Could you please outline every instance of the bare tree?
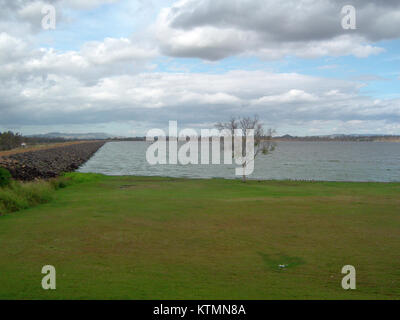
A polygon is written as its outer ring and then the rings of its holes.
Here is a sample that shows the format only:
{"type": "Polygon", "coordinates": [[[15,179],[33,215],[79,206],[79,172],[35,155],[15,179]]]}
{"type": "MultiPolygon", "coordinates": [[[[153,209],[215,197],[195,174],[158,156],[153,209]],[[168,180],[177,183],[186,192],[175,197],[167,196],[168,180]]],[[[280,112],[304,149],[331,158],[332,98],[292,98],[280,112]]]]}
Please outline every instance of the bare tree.
{"type": "Polygon", "coordinates": [[[258,116],[254,116],[253,118],[249,117],[241,117],[237,118],[233,117],[227,122],[224,123],[220,122],[215,125],[218,130],[230,130],[232,137],[232,145],[234,145],[235,135],[235,130],[241,130],[242,132],[241,142],[242,142],[241,154],[235,153],[235,149],[232,150],[232,158],[242,158],[243,177],[243,182],[246,182],[246,169],[250,162],[254,162],[256,157],[260,154],[266,155],[274,151],[276,147],[276,143],[272,139],[275,131],[271,129],[265,131],[263,125],[260,121],[258,116]],[[254,130],[254,155],[250,158],[246,153],[250,130],[254,130]]]}

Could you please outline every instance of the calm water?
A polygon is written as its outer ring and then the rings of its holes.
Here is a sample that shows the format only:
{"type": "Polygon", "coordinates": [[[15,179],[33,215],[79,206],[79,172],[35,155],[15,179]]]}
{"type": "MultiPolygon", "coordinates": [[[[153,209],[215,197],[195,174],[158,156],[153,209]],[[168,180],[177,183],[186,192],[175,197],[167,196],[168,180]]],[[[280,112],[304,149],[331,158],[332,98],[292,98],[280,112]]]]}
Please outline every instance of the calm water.
{"type": "MultiPolygon", "coordinates": [[[[274,153],[267,156],[261,155],[256,159],[254,173],[248,178],[255,179],[277,179],[306,180],[339,181],[377,181],[388,182],[395,181],[400,182],[400,143],[362,142],[281,142],[274,153]]],[[[85,164],[78,171],[83,172],[91,172],[109,175],[167,176],[172,177],[209,178],[217,177],[221,178],[236,179],[235,172],[236,165],[162,165],[150,166],[146,160],[146,149],[151,144],[144,142],[111,142],[106,144],[85,164]]]]}

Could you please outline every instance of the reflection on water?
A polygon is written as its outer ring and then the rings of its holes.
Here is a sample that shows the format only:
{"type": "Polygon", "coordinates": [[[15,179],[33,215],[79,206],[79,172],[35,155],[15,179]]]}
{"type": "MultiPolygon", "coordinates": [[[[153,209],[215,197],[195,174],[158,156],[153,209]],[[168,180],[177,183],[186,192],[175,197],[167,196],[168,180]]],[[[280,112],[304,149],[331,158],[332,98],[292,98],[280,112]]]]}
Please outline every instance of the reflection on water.
{"type": "MultiPolygon", "coordinates": [[[[386,182],[395,181],[400,182],[400,143],[368,142],[280,142],[275,152],[267,156],[259,155],[256,160],[254,173],[248,178],[253,179],[276,179],[338,181],[379,181],[386,182]]],[[[209,178],[215,177],[233,179],[237,178],[235,174],[236,165],[162,165],[150,166],[146,160],[146,151],[150,143],[142,142],[111,142],[106,144],[85,164],[78,171],[83,172],[89,172],[102,173],[108,175],[166,176],[173,177],[209,178]]]]}

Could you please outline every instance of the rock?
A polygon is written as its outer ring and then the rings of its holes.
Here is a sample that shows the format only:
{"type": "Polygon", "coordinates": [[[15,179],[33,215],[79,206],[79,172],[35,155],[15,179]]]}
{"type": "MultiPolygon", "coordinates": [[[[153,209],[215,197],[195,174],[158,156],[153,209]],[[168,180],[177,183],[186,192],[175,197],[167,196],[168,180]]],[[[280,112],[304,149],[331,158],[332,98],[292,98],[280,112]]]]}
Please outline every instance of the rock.
{"type": "Polygon", "coordinates": [[[105,143],[105,142],[94,141],[66,146],[57,147],[49,149],[33,151],[11,155],[0,158],[0,166],[9,170],[14,179],[25,181],[29,181],[37,179],[46,179],[56,177],[62,173],[76,170],[93,156],[105,143]]]}

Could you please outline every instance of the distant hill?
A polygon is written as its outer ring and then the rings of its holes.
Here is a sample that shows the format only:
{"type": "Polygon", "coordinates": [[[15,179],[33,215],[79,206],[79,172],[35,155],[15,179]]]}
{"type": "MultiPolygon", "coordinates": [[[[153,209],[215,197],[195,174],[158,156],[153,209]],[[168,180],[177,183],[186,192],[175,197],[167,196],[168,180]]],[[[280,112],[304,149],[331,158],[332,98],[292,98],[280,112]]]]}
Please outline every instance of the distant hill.
{"type": "Polygon", "coordinates": [[[114,138],[114,137],[105,133],[65,133],[54,132],[50,133],[33,135],[31,135],[27,137],[42,138],[56,139],[75,140],[99,140],[110,139],[114,138]]]}
{"type": "Polygon", "coordinates": [[[275,140],[282,141],[361,141],[359,142],[368,141],[379,141],[396,142],[400,142],[400,136],[396,135],[390,135],[368,134],[333,134],[331,135],[309,136],[298,137],[298,136],[285,135],[280,137],[274,137],[275,140]]]}
{"type": "MultiPolygon", "coordinates": [[[[305,136],[293,136],[286,134],[286,135],[274,137],[274,140],[281,141],[377,141],[400,142],[400,136],[396,135],[363,134],[337,134],[327,135],[305,136]]],[[[69,133],[51,132],[53,133],[40,134],[27,136],[28,138],[47,139],[70,140],[104,140],[111,139],[119,141],[145,141],[146,137],[123,137],[113,136],[106,133],[69,133]]]]}

